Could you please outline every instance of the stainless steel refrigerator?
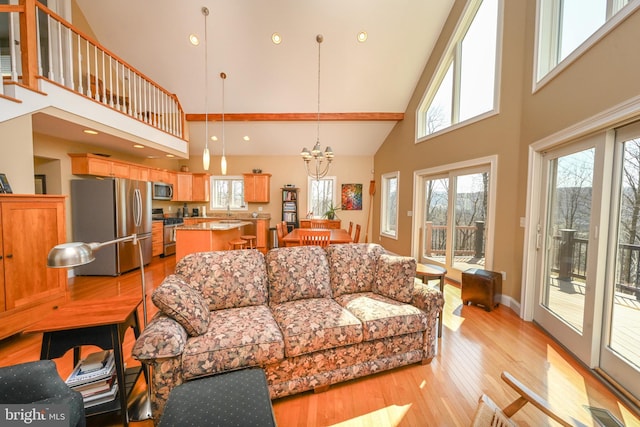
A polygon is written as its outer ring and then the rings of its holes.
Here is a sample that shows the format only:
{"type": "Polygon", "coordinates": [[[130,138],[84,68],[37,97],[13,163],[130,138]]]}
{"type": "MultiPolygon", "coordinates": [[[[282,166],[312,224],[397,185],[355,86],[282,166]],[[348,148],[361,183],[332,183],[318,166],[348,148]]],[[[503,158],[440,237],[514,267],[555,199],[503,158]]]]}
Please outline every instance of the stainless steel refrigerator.
{"type": "MultiPolygon", "coordinates": [[[[151,231],[152,227],[151,210],[152,196],[150,182],[113,178],[115,179],[85,179],[71,180],[71,205],[73,240],[87,243],[92,242],[103,242],[134,234],[138,235],[143,252],[143,261],[145,265],[151,261],[152,253],[151,231]]],[[[95,252],[96,260],[88,264],[75,268],[76,275],[109,275],[114,276],[140,267],[138,248],[130,241],[106,246],[95,252]]]]}

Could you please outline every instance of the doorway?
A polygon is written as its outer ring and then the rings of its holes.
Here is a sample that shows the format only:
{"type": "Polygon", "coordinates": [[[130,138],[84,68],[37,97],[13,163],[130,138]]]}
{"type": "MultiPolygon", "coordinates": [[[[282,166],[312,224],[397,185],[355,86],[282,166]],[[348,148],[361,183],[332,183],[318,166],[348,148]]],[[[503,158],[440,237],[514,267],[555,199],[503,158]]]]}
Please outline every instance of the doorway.
{"type": "Polygon", "coordinates": [[[640,303],[640,123],[617,129],[603,131],[561,146],[538,151],[532,172],[535,197],[532,204],[528,247],[533,275],[528,275],[535,283],[533,291],[524,297],[533,300],[531,318],[586,365],[601,372],[620,388],[638,398],[640,394],[640,303]]]}
{"type": "Polygon", "coordinates": [[[430,169],[422,170],[414,172],[414,197],[413,254],[420,262],[444,266],[448,271],[447,276],[460,282],[462,272],[470,268],[491,269],[493,254],[493,227],[495,215],[496,157],[489,157],[430,169]]]}

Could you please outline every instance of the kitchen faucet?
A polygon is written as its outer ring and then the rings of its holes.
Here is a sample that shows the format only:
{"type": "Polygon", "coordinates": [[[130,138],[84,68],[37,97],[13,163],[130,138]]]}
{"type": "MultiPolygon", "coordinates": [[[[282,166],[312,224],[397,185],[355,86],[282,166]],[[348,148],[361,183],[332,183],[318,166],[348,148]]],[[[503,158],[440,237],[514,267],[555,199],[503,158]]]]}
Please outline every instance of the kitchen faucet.
{"type": "Polygon", "coordinates": [[[232,216],[230,208],[230,204],[228,204],[227,207],[227,216],[230,217],[232,216]]]}

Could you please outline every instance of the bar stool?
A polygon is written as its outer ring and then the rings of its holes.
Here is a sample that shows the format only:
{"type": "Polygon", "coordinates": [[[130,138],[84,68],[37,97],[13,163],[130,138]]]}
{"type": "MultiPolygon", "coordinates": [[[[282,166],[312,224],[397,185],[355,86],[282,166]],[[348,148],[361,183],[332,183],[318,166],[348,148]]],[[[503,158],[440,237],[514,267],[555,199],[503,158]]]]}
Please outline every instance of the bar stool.
{"type": "Polygon", "coordinates": [[[228,242],[229,248],[229,250],[241,249],[245,249],[245,247],[247,243],[245,240],[241,239],[233,239],[228,242]]]}
{"type": "Polygon", "coordinates": [[[246,241],[246,244],[249,249],[255,249],[257,246],[257,237],[254,235],[241,235],[240,238],[246,241]]]}

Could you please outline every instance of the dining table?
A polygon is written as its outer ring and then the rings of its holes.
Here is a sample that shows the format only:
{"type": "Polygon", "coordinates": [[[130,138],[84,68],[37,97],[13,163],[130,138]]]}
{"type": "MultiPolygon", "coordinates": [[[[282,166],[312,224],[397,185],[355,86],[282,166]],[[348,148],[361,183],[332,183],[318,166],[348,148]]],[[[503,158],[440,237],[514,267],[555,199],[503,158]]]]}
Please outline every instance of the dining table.
{"type": "MultiPolygon", "coordinates": [[[[352,239],[349,233],[344,229],[328,229],[331,233],[330,238],[330,244],[340,244],[351,243],[352,239]]],[[[299,246],[299,228],[294,228],[291,232],[284,236],[282,240],[283,246],[287,247],[292,246],[299,246]]],[[[305,230],[324,230],[322,229],[313,229],[305,228],[305,230]]]]}

